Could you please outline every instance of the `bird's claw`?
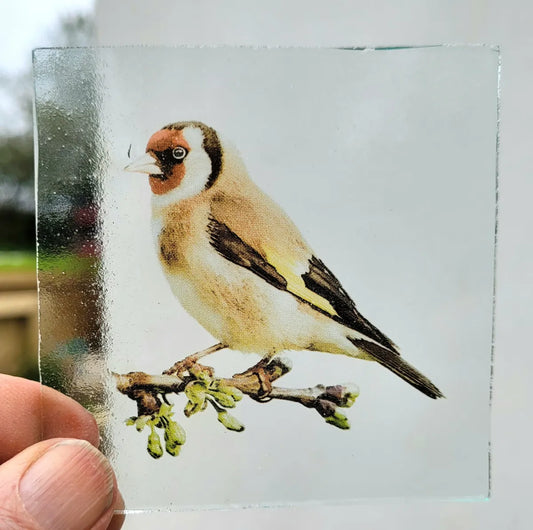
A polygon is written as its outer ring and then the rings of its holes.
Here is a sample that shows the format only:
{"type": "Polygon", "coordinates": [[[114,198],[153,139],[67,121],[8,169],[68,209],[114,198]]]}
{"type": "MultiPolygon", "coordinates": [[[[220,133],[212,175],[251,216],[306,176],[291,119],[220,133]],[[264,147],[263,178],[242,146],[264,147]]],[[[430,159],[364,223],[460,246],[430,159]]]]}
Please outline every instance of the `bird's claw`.
{"type": "Polygon", "coordinates": [[[258,379],[259,389],[254,397],[255,400],[261,402],[266,402],[271,400],[272,385],[270,376],[266,369],[269,363],[269,360],[263,359],[252,367],[241,373],[236,374],[232,377],[241,378],[255,377],[258,379]]]}
{"type": "Polygon", "coordinates": [[[212,379],[215,373],[212,367],[200,364],[196,359],[191,356],[177,362],[171,367],[163,372],[164,375],[175,375],[180,378],[182,378],[188,373],[193,376],[200,379],[204,376],[212,379]]]}

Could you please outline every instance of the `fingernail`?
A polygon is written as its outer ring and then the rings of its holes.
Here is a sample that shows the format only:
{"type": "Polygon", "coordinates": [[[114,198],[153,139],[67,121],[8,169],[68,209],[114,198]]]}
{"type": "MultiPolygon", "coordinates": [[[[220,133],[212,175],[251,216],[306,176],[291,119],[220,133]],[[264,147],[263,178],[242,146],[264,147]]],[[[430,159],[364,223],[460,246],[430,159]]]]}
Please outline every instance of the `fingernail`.
{"type": "Polygon", "coordinates": [[[113,499],[113,472],[109,464],[102,454],[87,442],[80,440],[65,440],[51,447],[27,469],[19,484],[19,493],[26,510],[43,529],[75,528],[84,529],[92,527],[110,506],[113,499]]]}

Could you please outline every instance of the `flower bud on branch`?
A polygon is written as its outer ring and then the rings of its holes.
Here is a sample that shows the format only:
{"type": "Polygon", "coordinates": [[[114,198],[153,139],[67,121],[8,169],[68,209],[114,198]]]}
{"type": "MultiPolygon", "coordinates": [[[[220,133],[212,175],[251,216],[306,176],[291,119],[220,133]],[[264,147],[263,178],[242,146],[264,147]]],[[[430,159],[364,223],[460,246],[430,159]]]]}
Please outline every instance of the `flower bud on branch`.
{"type": "Polygon", "coordinates": [[[292,401],[314,409],[330,424],[342,429],[350,429],[349,421],[338,409],[351,407],[359,394],[358,388],[353,384],[328,386],[320,385],[305,389],[291,389],[272,386],[272,383],[290,371],[292,365],[285,359],[277,357],[269,361],[262,361],[247,371],[229,378],[217,378],[212,368],[203,366],[198,363],[196,354],[177,363],[161,375],[150,375],[143,372],[131,372],[127,374],[114,374],[118,391],[136,401],[138,417],[128,418],[126,425],[133,425],[141,432],[146,426],[150,427],[147,450],[152,457],[159,458],[164,454],[160,436],[156,432],[155,428],[164,429],[165,450],[172,456],[178,456],[186,437],[184,429],[172,419],[172,406],[167,399],[168,394],[185,394],[187,401],[183,413],[187,417],[205,410],[210,405],[215,409],[218,421],[229,430],[240,432],[245,428],[227,409],[235,407],[245,394],[259,403],[265,403],[275,399],[292,401]]]}

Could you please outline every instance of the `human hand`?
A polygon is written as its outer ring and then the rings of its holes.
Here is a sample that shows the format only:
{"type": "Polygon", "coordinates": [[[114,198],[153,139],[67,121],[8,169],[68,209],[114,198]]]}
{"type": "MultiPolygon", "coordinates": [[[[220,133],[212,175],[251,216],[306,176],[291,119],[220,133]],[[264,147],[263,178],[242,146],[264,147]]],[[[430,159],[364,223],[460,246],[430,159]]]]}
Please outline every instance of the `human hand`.
{"type": "Polygon", "coordinates": [[[110,464],[97,449],[99,438],[96,423],[92,415],[76,402],[56,391],[32,381],[0,374],[0,529],[57,530],[82,529],[101,530],[117,530],[122,527],[124,516],[113,516],[113,511],[124,509],[124,503],[118,489],[116,479],[110,464]]]}

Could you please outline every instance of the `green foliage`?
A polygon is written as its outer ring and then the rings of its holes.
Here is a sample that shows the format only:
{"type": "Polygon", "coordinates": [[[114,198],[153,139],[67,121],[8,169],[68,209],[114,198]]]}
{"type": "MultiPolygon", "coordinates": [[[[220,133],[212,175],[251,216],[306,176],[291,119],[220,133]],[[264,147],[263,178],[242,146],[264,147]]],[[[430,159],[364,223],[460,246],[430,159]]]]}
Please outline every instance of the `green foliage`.
{"type": "MultiPolygon", "coordinates": [[[[183,392],[187,398],[183,414],[188,417],[203,411],[210,405],[215,409],[218,421],[228,430],[241,432],[246,428],[227,409],[234,409],[245,393],[256,401],[265,402],[261,384],[256,380],[260,368],[263,377],[268,377],[270,383],[290,371],[290,366],[282,358],[274,359],[267,363],[261,362],[246,372],[234,376],[230,379],[215,378],[214,369],[197,364],[198,352],[174,365],[161,376],[151,376],[142,372],[133,372],[123,375],[115,374],[119,391],[136,401],[140,416],[129,418],[126,423],[134,426],[141,432],[146,426],[150,427],[147,449],[152,458],[160,458],[163,454],[161,439],[155,428],[164,429],[165,450],[173,456],[179,454],[181,447],[185,442],[185,433],[181,426],[172,420],[172,407],[167,400],[167,395],[171,393],[179,394],[183,392]]],[[[319,384],[311,388],[297,390],[271,387],[266,400],[283,399],[300,403],[306,407],[315,409],[325,422],[345,431],[350,428],[349,421],[340,409],[352,407],[360,393],[358,387],[352,384],[326,386],[319,384]]]]}
{"type": "Polygon", "coordinates": [[[23,133],[0,136],[0,173],[3,177],[4,183],[8,182],[12,183],[16,186],[29,186],[33,189],[33,172],[34,168],[33,149],[33,134],[29,131],[23,133]]]}
{"type": "Polygon", "coordinates": [[[234,408],[238,401],[242,400],[243,394],[240,390],[220,379],[212,378],[205,372],[200,371],[194,374],[199,378],[188,383],[185,388],[185,393],[188,399],[183,413],[188,417],[206,409],[208,404],[211,404],[217,413],[218,421],[224,425],[227,429],[239,432],[243,431],[244,427],[237,419],[227,412],[226,408],[234,408]]]}
{"type": "MultiPolygon", "coordinates": [[[[213,378],[207,372],[200,369],[192,369],[195,379],[189,381],[185,387],[184,392],[188,400],[184,409],[185,416],[189,417],[204,410],[210,405],[216,410],[218,421],[229,430],[239,432],[243,431],[244,427],[235,417],[228,413],[227,408],[234,408],[237,402],[241,400],[243,396],[241,391],[219,379],[213,378]]],[[[172,405],[162,402],[158,412],[154,414],[128,418],[125,425],[134,426],[140,432],[146,427],[150,427],[150,433],[148,437],[147,452],[154,458],[160,458],[163,454],[161,439],[156,429],[163,429],[166,452],[172,456],[177,456],[186,440],[185,430],[173,419],[172,405]]]]}
{"type": "Polygon", "coordinates": [[[185,388],[185,393],[188,399],[184,412],[187,417],[204,410],[209,403],[223,408],[234,408],[237,402],[241,400],[243,396],[242,392],[236,388],[223,382],[223,380],[212,378],[203,371],[195,375],[200,378],[189,382],[185,388]]]}
{"type": "Polygon", "coordinates": [[[0,251],[0,272],[19,271],[24,271],[35,272],[36,268],[36,259],[35,252],[29,251],[9,251],[11,252],[0,251]]]}
{"type": "Polygon", "coordinates": [[[238,432],[242,432],[245,428],[237,419],[225,410],[220,410],[218,413],[218,421],[224,425],[228,430],[232,430],[238,432]]]}
{"type": "Polygon", "coordinates": [[[150,429],[150,433],[148,437],[147,448],[148,453],[154,458],[160,458],[163,454],[163,449],[160,436],[155,429],[163,429],[164,433],[165,450],[172,456],[178,456],[179,453],[186,440],[186,434],[184,430],[178,423],[173,420],[172,404],[163,403],[160,408],[159,412],[153,415],[145,415],[137,417],[131,417],[126,420],[126,425],[135,426],[138,432],[142,432],[147,425],[150,429]]]}
{"type": "Polygon", "coordinates": [[[167,452],[172,456],[177,456],[181,450],[181,446],[185,443],[186,439],[186,434],[184,430],[178,423],[174,422],[169,422],[165,429],[164,433],[165,447],[167,452]]]}
{"type": "Polygon", "coordinates": [[[99,264],[98,260],[91,256],[80,256],[70,253],[64,253],[53,255],[45,254],[41,253],[39,257],[39,271],[43,271],[56,274],[68,273],[69,277],[80,275],[81,276],[85,276],[93,271],[99,264]]]}
{"type": "Polygon", "coordinates": [[[163,455],[163,451],[159,435],[157,433],[155,430],[154,425],[151,424],[150,427],[151,431],[148,440],[147,450],[150,455],[154,458],[159,458],[163,455]]]}
{"type": "Polygon", "coordinates": [[[35,227],[33,189],[33,137],[31,132],[19,134],[0,136],[0,248],[7,250],[35,249],[35,227]]]}
{"type": "Polygon", "coordinates": [[[346,416],[341,413],[337,409],[333,414],[324,418],[327,423],[333,425],[338,428],[346,430],[350,428],[349,422],[346,416]]]}

